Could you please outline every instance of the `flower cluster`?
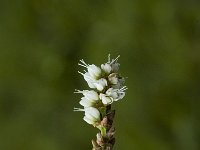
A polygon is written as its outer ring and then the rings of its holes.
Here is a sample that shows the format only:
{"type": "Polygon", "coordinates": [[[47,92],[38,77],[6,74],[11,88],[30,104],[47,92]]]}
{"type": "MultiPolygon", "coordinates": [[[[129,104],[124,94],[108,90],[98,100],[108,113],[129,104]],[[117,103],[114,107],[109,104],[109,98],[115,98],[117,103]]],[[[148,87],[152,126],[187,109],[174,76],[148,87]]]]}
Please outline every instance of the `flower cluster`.
{"type": "Polygon", "coordinates": [[[93,64],[88,64],[82,59],[78,65],[79,65],[85,68],[84,72],[80,72],[78,71],[84,78],[91,90],[76,90],[75,93],[81,93],[83,96],[80,101],[79,103],[84,107],[83,109],[79,108],[75,108],[74,111],[84,111],[85,115],[83,119],[88,123],[96,127],[100,128],[102,126],[100,126],[103,116],[105,109],[102,109],[116,101],[121,100],[125,95],[126,86],[123,86],[124,82],[125,81],[123,77],[122,78],[118,72],[120,63],[119,65],[118,61],[117,63],[119,56],[115,59],[110,60],[110,54],[108,57],[108,62],[107,62],[99,67],[93,64]]]}

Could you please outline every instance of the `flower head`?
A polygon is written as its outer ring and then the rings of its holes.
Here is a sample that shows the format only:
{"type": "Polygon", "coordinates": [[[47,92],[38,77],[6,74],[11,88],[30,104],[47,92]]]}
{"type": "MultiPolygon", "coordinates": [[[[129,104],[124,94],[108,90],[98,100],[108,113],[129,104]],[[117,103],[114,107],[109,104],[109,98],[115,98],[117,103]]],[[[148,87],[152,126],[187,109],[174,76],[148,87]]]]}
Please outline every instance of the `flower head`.
{"type": "Polygon", "coordinates": [[[120,64],[116,61],[118,61],[119,56],[116,58],[111,60],[109,54],[108,57],[108,61],[99,67],[93,64],[87,64],[83,59],[81,60],[80,61],[79,65],[84,67],[85,68],[84,72],[78,72],[83,76],[89,87],[93,89],[94,90],[85,90],[81,91],[77,89],[75,93],[79,93],[83,94],[83,96],[80,101],[79,103],[84,107],[83,109],[79,109],[75,108],[75,111],[84,111],[85,113],[84,119],[86,122],[95,126],[100,120],[101,113],[98,111],[102,109],[99,107],[105,107],[112,104],[112,103],[121,99],[125,96],[125,90],[127,89],[126,86],[123,86],[124,82],[124,78],[120,76],[119,72],[118,74],[120,64]]]}
{"type": "Polygon", "coordinates": [[[76,90],[75,93],[81,93],[83,96],[79,102],[84,108],[74,108],[74,111],[83,111],[84,115],[83,120],[92,125],[100,130],[100,133],[97,134],[97,140],[92,140],[93,149],[107,149],[111,150],[114,144],[114,139],[113,134],[114,136],[115,130],[112,125],[115,113],[115,110],[112,110],[111,107],[112,103],[122,99],[125,95],[125,91],[128,89],[124,85],[124,79],[119,73],[119,68],[120,64],[117,62],[120,55],[116,58],[111,60],[108,54],[108,61],[99,67],[93,64],[88,64],[82,59],[79,64],[85,68],[84,72],[79,72],[84,78],[88,85],[93,90],[76,90]]]}

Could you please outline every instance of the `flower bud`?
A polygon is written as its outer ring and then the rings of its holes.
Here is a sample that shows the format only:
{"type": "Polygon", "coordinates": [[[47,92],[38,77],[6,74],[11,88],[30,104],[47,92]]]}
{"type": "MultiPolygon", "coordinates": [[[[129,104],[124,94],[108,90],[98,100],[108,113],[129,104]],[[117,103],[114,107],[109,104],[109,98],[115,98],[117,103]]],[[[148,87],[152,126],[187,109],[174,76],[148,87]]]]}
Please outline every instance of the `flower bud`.
{"type": "Polygon", "coordinates": [[[97,136],[97,141],[96,139],[97,144],[101,146],[102,147],[103,147],[105,143],[101,134],[102,133],[97,133],[96,138],[97,136]]]}
{"type": "Polygon", "coordinates": [[[101,69],[107,74],[109,74],[110,73],[112,69],[110,64],[106,63],[101,65],[101,69]]]}
{"type": "Polygon", "coordinates": [[[92,140],[93,149],[91,150],[101,150],[102,149],[97,143],[95,140],[92,140]]]}
{"type": "Polygon", "coordinates": [[[95,87],[96,87],[98,91],[102,91],[107,85],[107,80],[103,78],[100,79],[93,83],[95,87]]]}
{"type": "Polygon", "coordinates": [[[112,103],[113,102],[113,98],[108,96],[106,96],[106,95],[101,93],[99,96],[102,101],[103,104],[107,105],[112,103]]]}
{"type": "Polygon", "coordinates": [[[117,73],[113,73],[109,75],[108,78],[109,82],[112,84],[117,84],[118,82],[118,74],[117,73]]]}
{"type": "Polygon", "coordinates": [[[112,126],[108,132],[107,134],[108,138],[112,138],[115,133],[115,128],[112,126]]]}

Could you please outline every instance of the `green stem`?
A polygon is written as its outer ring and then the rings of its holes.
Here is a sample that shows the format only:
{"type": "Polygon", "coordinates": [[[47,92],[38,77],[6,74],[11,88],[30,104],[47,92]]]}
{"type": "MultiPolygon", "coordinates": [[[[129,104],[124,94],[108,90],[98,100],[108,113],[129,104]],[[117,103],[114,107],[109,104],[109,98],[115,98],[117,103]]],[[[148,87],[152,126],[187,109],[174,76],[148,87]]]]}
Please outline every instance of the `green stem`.
{"type": "Polygon", "coordinates": [[[100,129],[102,137],[105,137],[106,135],[106,128],[105,127],[101,127],[101,129],[100,129]]]}
{"type": "Polygon", "coordinates": [[[100,130],[102,137],[105,137],[106,135],[106,128],[101,125],[100,125],[96,127],[100,130]]]}

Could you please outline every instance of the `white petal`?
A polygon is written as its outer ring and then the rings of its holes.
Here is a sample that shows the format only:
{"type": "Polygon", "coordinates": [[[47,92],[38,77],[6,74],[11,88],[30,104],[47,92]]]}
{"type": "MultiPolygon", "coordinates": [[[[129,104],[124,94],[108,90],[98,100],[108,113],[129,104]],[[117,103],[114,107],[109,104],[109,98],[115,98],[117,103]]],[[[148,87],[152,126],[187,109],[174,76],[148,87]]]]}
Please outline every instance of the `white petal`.
{"type": "Polygon", "coordinates": [[[93,119],[99,120],[100,118],[100,112],[98,111],[99,110],[93,107],[88,107],[90,108],[85,108],[85,116],[87,116],[89,118],[95,120],[93,119]]]}
{"type": "Polygon", "coordinates": [[[85,116],[89,119],[93,121],[97,120],[96,119],[91,113],[85,113],[85,116]]]}
{"type": "Polygon", "coordinates": [[[113,101],[111,97],[105,97],[102,99],[102,103],[108,105],[106,104],[111,104],[113,101]]]}
{"type": "Polygon", "coordinates": [[[87,107],[93,106],[93,105],[92,101],[89,100],[84,97],[80,99],[82,100],[79,102],[82,106],[87,107]]]}
{"type": "Polygon", "coordinates": [[[94,84],[99,91],[102,91],[107,85],[107,80],[103,78],[102,78],[98,80],[94,83],[94,84]]]}
{"type": "Polygon", "coordinates": [[[109,75],[108,78],[109,82],[112,84],[117,84],[118,82],[118,78],[116,73],[113,73],[109,75]]]}
{"type": "Polygon", "coordinates": [[[98,91],[102,91],[104,89],[104,85],[103,87],[102,85],[98,83],[94,83],[94,84],[98,91]]]}
{"type": "Polygon", "coordinates": [[[121,93],[120,92],[119,99],[119,100],[123,98],[125,96],[125,92],[121,93]]]}
{"type": "Polygon", "coordinates": [[[88,91],[84,93],[84,95],[87,99],[94,100],[98,100],[99,98],[98,93],[94,91],[88,91]]]}
{"type": "Polygon", "coordinates": [[[111,104],[113,102],[113,98],[105,95],[106,94],[100,94],[100,99],[101,99],[103,104],[108,105],[106,104],[111,104]]]}
{"type": "Polygon", "coordinates": [[[93,82],[89,82],[91,81],[87,82],[89,87],[92,88],[96,88],[96,87],[93,82]]]}
{"type": "Polygon", "coordinates": [[[93,80],[89,73],[87,72],[83,74],[84,79],[88,82],[93,80]]]}
{"type": "Polygon", "coordinates": [[[92,64],[93,65],[89,65],[88,68],[88,72],[92,78],[96,79],[100,77],[101,75],[101,69],[98,67],[92,64]]]}
{"type": "Polygon", "coordinates": [[[91,120],[85,116],[84,116],[83,120],[84,120],[89,124],[94,124],[94,122],[95,121],[91,120]]]}
{"type": "Polygon", "coordinates": [[[106,91],[106,95],[107,95],[113,98],[113,99],[117,99],[118,97],[118,91],[120,90],[116,89],[110,88],[106,91]]]}
{"type": "Polygon", "coordinates": [[[101,67],[104,72],[108,74],[110,73],[112,69],[110,64],[106,63],[104,64],[102,64],[101,67]]]}

